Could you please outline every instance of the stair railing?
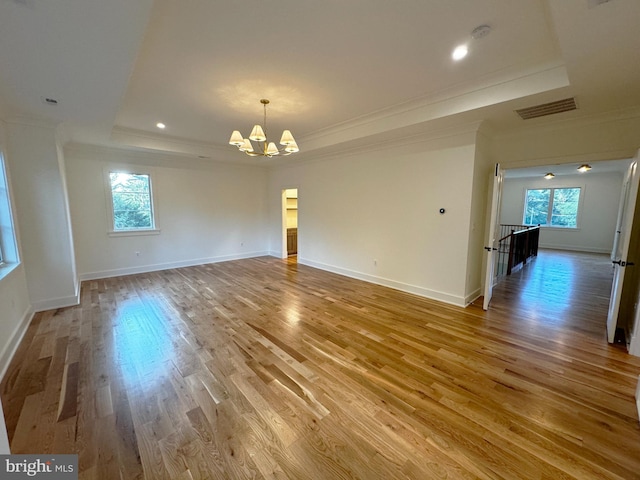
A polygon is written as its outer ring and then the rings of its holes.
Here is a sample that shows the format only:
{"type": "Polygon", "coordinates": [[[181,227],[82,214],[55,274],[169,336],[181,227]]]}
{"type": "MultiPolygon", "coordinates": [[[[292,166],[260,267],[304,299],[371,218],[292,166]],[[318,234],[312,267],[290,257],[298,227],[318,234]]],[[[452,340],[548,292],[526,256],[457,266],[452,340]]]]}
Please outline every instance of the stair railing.
{"type": "Polygon", "coordinates": [[[537,256],[539,241],[540,225],[535,226],[521,225],[501,224],[501,236],[498,242],[497,260],[496,273],[498,282],[501,276],[508,275],[525,265],[530,258],[537,256]]]}

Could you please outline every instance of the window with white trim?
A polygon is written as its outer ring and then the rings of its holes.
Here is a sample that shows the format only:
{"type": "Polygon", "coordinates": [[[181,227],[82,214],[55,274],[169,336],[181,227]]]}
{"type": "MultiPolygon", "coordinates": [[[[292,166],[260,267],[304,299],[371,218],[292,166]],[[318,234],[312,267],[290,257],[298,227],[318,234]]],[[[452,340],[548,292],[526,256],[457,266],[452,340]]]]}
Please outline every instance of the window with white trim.
{"type": "Polygon", "coordinates": [[[578,228],[578,218],[581,190],[580,186],[570,188],[558,188],[526,189],[523,218],[523,224],[528,225],[539,225],[548,227],[571,228],[578,228]]]}
{"type": "Polygon", "coordinates": [[[11,200],[5,162],[2,152],[0,152],[0,279],[5,276],[19,264],[18,249],[11,206],[11,200]]]}
{"type": "Polygon", "coordinates": [[[111,222],[110,228],[113,233],[148,232],[156,232],[156,226],[151,177],[150,173],[137,173],[119,170],[111,170],[108,174],[108,185],[110,194],[111,222]]]}

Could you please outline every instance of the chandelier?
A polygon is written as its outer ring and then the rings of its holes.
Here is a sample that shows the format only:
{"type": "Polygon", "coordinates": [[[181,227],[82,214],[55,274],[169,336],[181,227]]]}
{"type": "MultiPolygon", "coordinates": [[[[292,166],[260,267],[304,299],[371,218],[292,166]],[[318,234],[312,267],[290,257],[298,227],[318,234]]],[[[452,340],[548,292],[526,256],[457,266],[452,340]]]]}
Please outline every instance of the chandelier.
{"type": "Polygon", "coordinates": [[[288,155],[299,151],[297,143],[289,130],[284,130],[279,143],[285,147],[279,150],[274,142],[269,142],[266,135],[267,128],[266,123],[266,119],[267,115],[266,110],[268,104],[270,103],[268,99],[261,99],[260,102],[264,108],[264,119],[263,124],[264,128],[258,124],[254,126],[248,138],[243,138],[241,134],[238,130],[233,131],[230,139],[229,144],[237,146],[239,150],[250,156],[259,156],[272,157],[279,154],[288,155]],[[257,149],[253,147],[252,141],[258,143],[257,149]]]}

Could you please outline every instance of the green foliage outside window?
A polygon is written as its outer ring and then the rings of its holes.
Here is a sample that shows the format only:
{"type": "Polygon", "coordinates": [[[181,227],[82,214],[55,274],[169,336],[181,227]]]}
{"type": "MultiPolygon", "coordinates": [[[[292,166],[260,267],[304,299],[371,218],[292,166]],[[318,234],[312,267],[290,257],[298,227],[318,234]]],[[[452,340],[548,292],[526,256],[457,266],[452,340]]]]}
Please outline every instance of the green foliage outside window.
{"type": "Polygon", "coordinates": [[[113,204],[113,209],[114,231],[126,230],[147,229],[154,228],[151,198],[150,179],[149,175],[145,174],[132,174],[120,172],[110,172],[110,181],[113,204]]]}
{"type": "Polygon", "coordinates": [[[527,195],[525,203],[524,224],[527,225],[546,225],[547,223],[550,195],[550,189],[537,189],[533,190],[527,190],[527,195]]]}
{"type": "Polygon", "coordinates": [[[527,190],[526,195],[523,219],[523,223],[527,225],[538,225],[569,228],[577,228],[577,222],[580,193],[581,188],[561,188],[531,189],[527,190]]]}

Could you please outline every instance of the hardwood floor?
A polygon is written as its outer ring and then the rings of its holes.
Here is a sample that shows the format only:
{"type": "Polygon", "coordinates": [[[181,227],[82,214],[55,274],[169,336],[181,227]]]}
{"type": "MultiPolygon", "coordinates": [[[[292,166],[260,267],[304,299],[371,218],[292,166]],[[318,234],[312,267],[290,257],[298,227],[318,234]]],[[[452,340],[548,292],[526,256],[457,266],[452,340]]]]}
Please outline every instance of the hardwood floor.
{"type": "Polygon", "coordinates": [[[0,387],[13,453],[79,453],[80,479],[245,479],[571,479],[640,479],[640,432],[634,398],[640,360],[605,342],[607,275],[600,256],[567,256],[542,253],[536,262],[547,265],[543,274],[522,272],[497,289],[489,313],[474,305],[463,309],[270,257],[251,259],[85,282],[80,306],[37,313],[0,387]],[[552,289],[554,300],[540,301],[536,291],[552,289]]]}

